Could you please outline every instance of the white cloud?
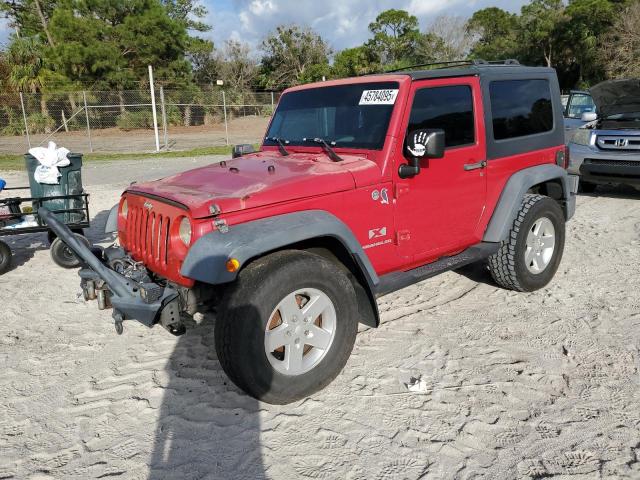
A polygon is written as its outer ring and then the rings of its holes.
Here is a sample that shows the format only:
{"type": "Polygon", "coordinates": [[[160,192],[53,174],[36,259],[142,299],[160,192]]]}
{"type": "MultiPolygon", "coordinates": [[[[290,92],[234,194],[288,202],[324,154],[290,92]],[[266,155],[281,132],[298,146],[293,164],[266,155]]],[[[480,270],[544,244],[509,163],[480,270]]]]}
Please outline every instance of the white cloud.
{"type": "Polygon", "coordinates": [[[311,27],[323,36],[335,50],[356,46],[364,42],[369,36],[368,26],[380,12],[390,8],[403,9],[418,17],[423,30],[427,28],[437,16],[443,14],[463,16],[470,16],[476,10],[490,6],[495,6],[516,12],[528,0],[334,0],[222,0],[205,0],[210,12],[207,19],[213,28],[209,35],[220,46],[225,40],[232,38],[248,42],[254,49],[258,49],[263,37],[278,25],[294,23],[311,27]]]}
{"type": "Polygon", "coordinates": [[[257,0],[252,0],[248,8],[251,13],[256,16],[259,16],[271,13],[272,12],[276,12],[277,8],[271,0],[263,0],[265,1],[257,0]]]}
{"type": "Polygon", "coordinates": [[[451,14],[454,15],[456,14],[453,8],[451,8],[462,2],[452,1],[447,3],[419,0],[411,0],[407,8],[413,15],[427,18],[432,15],[444,13],[442,12],[448,9],[452,10],[451,14]]]}

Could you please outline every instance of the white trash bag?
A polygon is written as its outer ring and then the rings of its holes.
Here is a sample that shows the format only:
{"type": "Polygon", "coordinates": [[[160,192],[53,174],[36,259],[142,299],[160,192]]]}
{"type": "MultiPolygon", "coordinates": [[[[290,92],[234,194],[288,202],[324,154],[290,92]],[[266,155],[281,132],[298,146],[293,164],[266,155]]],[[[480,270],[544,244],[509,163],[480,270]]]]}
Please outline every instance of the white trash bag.
{"type": "Polygon", "coordinates": [[[58,167],[64,167],[71,164],[67,156],[70,152],[66,147],[57,148],[55,143],[50,141],[47,148],[41,147],[36,147],[29,150],[29,153],[38,160],[40,164],[36,169],[34,173],[34,178],[38,183],[43,184],[58,185],[60,174],[58,167]]]}

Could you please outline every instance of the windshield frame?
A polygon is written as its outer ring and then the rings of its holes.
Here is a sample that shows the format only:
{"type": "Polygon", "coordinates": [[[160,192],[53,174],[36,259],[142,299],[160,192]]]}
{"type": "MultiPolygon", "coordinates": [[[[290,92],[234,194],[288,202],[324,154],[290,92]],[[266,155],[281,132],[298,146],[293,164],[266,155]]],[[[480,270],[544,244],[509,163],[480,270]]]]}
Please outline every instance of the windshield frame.
{"type": "MultiPolygon", "coordinates": [[[[315,84],[311,86],[295,87],[283,93],[273,114],[263,138],[263,147],[277,147],[277,143],[272,140],[274,136],[284,140],[287,148],[292,147],[306,149],[319,147],[308,140],[317,137],[327,142],[333,149],[363,151],[381,151],[385,148],[386,140],[392,127],[398,104],[402,103],[401,98],[404,91],[403,86],[404,82],[393,76],[385,77],[373,77],[366,78],[357,78],[347,82],[343,81],[327,82],[327,85],[315,84]],[[354,115],[358,115],[360,121],[365,122],[365,116],[361,114],[368,108],[375,108],[379,109],[376,115],[386,117],[381,121],[385,123],[375,137],[378,142],[367,142],[347,141],[329,136],[320,136],[312,129],[300,138],[289,138],[286,131],[276,123],[286,121],[278,115],[286,115],[287,111],[303,110],[304,108],[289,107],[283,110],[283,103],[290,99],[295,100],[290,96],[316,95],[334,98],[340,89],[356,89],[358,99],[365,90],[398,90],[394,103],[385,105],[365,105],[361,103],[353,103],[353,93],[349,92],[347,96],[352,96],[351,103],[332,105],[330,101],[325,108],[320,104],[306,108],[312,116],[314,110],[321,113],[331,109],[342,108],[355,109],[351,112],[345,112],[354,115]],[[335,90],[333,93],[326,90],[335,90]]],[[[356,139],[355,135],[346,135],[342,136],[356,139]]],[[[333,121],[332,128],[335,130],[337,122],[333,121]]],[[[316,126],[316,130],[322,130],[316,126]]]]}

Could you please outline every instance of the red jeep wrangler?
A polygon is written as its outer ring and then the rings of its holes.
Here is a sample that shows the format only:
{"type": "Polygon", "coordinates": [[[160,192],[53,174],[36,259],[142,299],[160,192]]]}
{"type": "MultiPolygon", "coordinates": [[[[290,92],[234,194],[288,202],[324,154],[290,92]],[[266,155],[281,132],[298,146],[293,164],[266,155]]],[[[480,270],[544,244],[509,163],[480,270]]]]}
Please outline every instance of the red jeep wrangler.
{"type": "Polygon", "coordinates": [[[290,403],[323,388],[341,371],[351,353],[359,322],[375,327],[379,322],[377,298],[435,275],[474,262],[486,262],[497,284],[510,289],[529,292],[545,286],[553,277],[561,260],[565,241],[565,223],[574,213],[578,178],[567,175],[560,91],[554,69],[524,67],[511,60],[500,65],[476,62],[443,69],[376,75],[305,85],[284,91],[260,151],[149,183],[131,185],[109,215],[107,231],[117,231],[120,245],[100,251],[86,249],[47,211],[42,212],[50,225],[86,263],[80,274],[86,299],[98,299],[100,309],[111,307],[119,334],[124,320],[135,319],[150,327],[158,323],[176,335],[184,332],[184,317],[216,305],[215,339],[218,358],[229,377],[250,395],[270,403],[290,403]]]}

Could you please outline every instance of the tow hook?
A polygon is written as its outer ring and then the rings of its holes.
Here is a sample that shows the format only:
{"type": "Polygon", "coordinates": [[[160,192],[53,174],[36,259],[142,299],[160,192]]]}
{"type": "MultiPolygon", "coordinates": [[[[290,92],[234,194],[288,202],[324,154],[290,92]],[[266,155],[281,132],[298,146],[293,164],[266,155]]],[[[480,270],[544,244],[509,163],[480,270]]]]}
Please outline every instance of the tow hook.
{"type": "Polygon", "coordinates": [[[122,314],[116,311],[113,314],[115,330],[118,335],[122,335],[124,329],[123,328],[123,323],[124,319],[122,314]]]}

